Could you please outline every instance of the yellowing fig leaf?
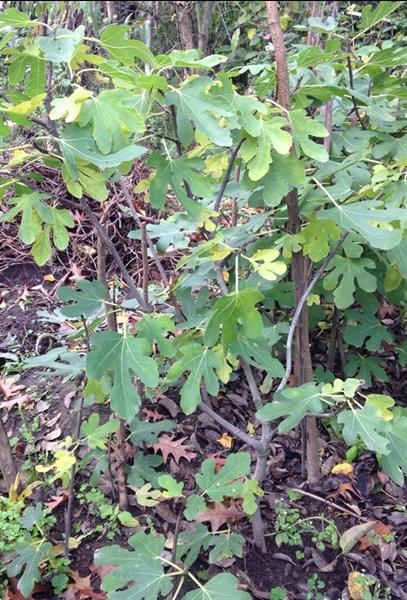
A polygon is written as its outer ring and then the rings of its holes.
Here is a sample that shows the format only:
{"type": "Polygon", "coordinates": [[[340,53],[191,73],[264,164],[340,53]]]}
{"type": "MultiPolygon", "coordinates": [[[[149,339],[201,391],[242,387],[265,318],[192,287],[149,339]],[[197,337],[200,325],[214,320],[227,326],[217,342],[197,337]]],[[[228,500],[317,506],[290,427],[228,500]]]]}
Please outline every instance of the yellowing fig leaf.
{"type": "Polygon", "coordinates": [[[331,469],[331,473],[335,475],[341,474],[344,475],[349,475],[353,472],[353,468],[351,464],[347,463],[341,463],[336,465],[331,469]]]}
{"type": "Polygon", "coordinates": [[[386,421],[391,421],[394,416],[392,412],[389,408],[393,407],[395,403],[394,399],[389,396],[380,394],[371,394],[366,397],[366,406],[374,406],[376,409],[376,415],[382,418],[386,421]]]}
{"type": "Polygon", "coordinates": [[[287,271],[287,266],[284,262],[276,260],[279,255],[279,251],[276,249],[262,249],[258,251],[248,259],[251,263],[253,267],[259,274],[263,278],[269,281],[273,281],[277,279],[287,271]]]}
{"type": "Polygon", "coordinates": [[[67,124],[75,121],[79,115],[85,101],[92,96],[92,92],[83,88],[79,87],[69,96],[52,100],[51,104],[52,108],[49,114],[50,120],[56,120],[60,119],[65,121],[67,124]]]}

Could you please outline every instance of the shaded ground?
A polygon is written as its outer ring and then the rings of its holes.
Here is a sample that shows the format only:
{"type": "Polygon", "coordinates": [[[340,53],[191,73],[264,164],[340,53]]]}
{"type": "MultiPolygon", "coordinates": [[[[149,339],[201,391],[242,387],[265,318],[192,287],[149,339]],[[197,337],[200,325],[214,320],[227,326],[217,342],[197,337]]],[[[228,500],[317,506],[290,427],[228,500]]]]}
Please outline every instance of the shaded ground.
{"type": "MultiPolygon", "coordinates": [[[[321,462],[324,476],[319,487],[310,491],[321,500],[305,497],[289,500],[286,493],[289,488],[302,486],[300,438],[296,431],[274,436],[269,463],[270,473],[266,482],[263,509],[268,538],[267,555],[262,556],[252,544],[250,524],[246,519],[236,524],[236,531],[243,533],[248,541],[243,559],[225,559],[217,565],[207,566],[203,560],[195,569],[207,569],[210,576],[224,569],[236,574],[244,587],[256,598],[269,598],[271,588],[282,586],[290,592],[292,598],[318,598],[311,579],[317,577],[326,598],[340,599],[351,571],[362,570],[377,577],[384,586],[392,586],[394,598],[407,598],[407,575],[405,557],[402,552],[407,528],[407,518],[402,506],[407,495],[381,472],[373,456],[366,451],[359,457],[351,476],[330,474],[331,468],[344,460],[346,449],[325,423],[321,425],[321,462]],[[276,508],[278,501],[299,512],[301,520],[316,517],[334,521],[340,533],[361,522],[360,518],[379,521],[394,535],[363,548],[358,545],[346,556],[340,556],[335,564],[331,562],[340,554],[327,543],[322,551],[317,549],[311,535],[304,533],[301,545],[277,545],[275,536],[276,508]],[[332,508],[332,501],[345,509],[332,508]]],[[[14,445],[15,454],[21,464],[31,463],[27,478],[35,479],[35,461],[44,461],[66,435],[73,434],[76,385],[50,376],[39,368],[23,373],[14,385],[21,385],[20,395],[25,395],[23,418],[16,405],[9,411],[6,426],[14,445]],[[22,432],[24,425],[33,438],[29,441],[22,432]]],[[[51,269],[41,269],[27,261],[2,271],[0,275],[2,310],[0,317],[0,352],[24,354],[42,354],[59,343],[58,339],[61,323],[43,321],[56,307],[55,294],[56,282],[43,280],[51,269]]],[[[187,418],[177,411],[177,399],[163,397],[146,406],[145,418],[175,418],[177,422],[177,437],[186,437],[190,447],[198,456],[189,463],[182,458],[178,464],[172,459],[167,460],[166,469],[189,490],[201,461],[210,454],[222,459],[231,451],[218,442],[224,432],[204,414],[187,418]]],[[[118,531],[111,543],[104,523],[76,500],[74,507],[75,532],[86,535],[71,555],[71,569],[84,577],[90,576],[94,591],[99,590],[100,578],[92,563],[95,549],[110,543],[124,544],[133,530],[126,528],[118,531]],[[94,532],[100,524],[103,531],[94,532]]],[[[255,422],[245,384],[237,379],[233,388],[219,397],[217,409],[229,421],[246,429],[248,413],[251,421],[255,422]]],[[[157,530],[167,533],[174,530],[179,510],[178,501],[162,502],[156,509],[142,509],[134,504],[129,509],[143,527],[151,520],[157,530]]],[[[388,361],[390,380],[386,391],[405,402],[403,373],[392,372],[392,360],[388,361]]],[[[52,543],[61,544],[63,540],[65,502],[54,509],[57,522],[52,532],[52,543]]],[[[51,496],[60,496],[64,491],[56,486],[47,490],[42,485],[32,496],[33,501],[49,501],[51,496]]],[[[100,485],[108,499],[112,499],[111,484],[106,476],[100,485]]],[[[78,486],[89,479],[90,471],[84,470],[78,477],[78,486]]],[[[249,450],[234,439],[232,451],[249,450]]],[[[53,598],[47,591],[35,595],[36,598],[53,598]]],[[[103,420],[106,407],[96,406],[103,420]]],[[[85,417],[95,409],[85,408],[85,417]]],[[[187,521],[181,521],[181,528],[188,527],[187,521]]]]}

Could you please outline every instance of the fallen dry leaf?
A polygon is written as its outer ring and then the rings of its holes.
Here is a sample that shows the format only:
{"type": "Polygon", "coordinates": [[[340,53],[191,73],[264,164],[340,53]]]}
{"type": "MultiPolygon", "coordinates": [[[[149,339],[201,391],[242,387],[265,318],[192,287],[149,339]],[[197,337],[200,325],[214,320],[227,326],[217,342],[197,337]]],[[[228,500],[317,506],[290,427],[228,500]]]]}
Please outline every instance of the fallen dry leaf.
{"type": "Polygon", "coordinates": [[[369,591],[369,587],[363,574],[357,571],[349,572],[348,581],[348,589],[349,595],[352,600],[364,600],[366,596],[364,595],[369,591]]]}
{"type": "Polygon", "coordinates": [[[353,468],[351,464],[344,462],[346,463],[341,463],[336,465],[331,469],[331,473],[335,475],[341,474],[344,475],[349,475],[353,473],[353,468]]]}
{"type": "Polygon", "coordinates": [[[352,496],[348,492],[353,489],[353,486],[351,482],[345,482],[341,484],[340,484],[338,488],[332,492],[327,495],[327,498],[336,498],[337,496],[341,496],[346,499],[348,499],[352,496]]]}
{"type": "Polygon", "coordinates": [[[380,542],[386,542],[385,537],[392,534],[393,530],[392,527],[381,522],[376,522],[372,527],[371,531],[360,540],[359,549],[363,551],[375,545],[379,545],[380,542]]]}
{"type": "Polygon", "coordinates": [[[0,378],[0,394],[6,399],[2,402],[0,402],[0,408],[5,408],[9,410],[15,405],[22,406],[29,398],[28,394],[21,394],[21,391],[25,389],[25,386],[21,385],[16,385],[13,380],[8,380],[4,378],[0,378]]]}
{"type": "Polygon", "coordinates": [[[52,500],[44,503],[44,505],[51,509],[55,508],[60,504],[68,499],[69,495],[68,493],[64,493],[64,494],[59,496],[55,495],[50,496],[52,500]]]}
{"type": "Polygon", "coordinates": [[[209,507],[204,511],[197,515],[196,520],[201,523],[206,521],[210,522],[213,532],[217,532],[224,523],[230,523],[238,521],[244,517],[244,513],[241,508],[232,503],[228,508],[221,503],[215,502],[212,507],[209,507]]]}
{"type": "Polygon", "coordinates": [[[390,304],[385,300],[383,299],[379,308],[379,315],[381,319],[386,318],[384,317],[388,316],[390,317],[394,315],[395,309],[394,305],[390,304]]]}
{"type": "Polygon", "coordinates": [[[92,589],[92,585],[91,583],[90,576],[85,577],[81,577],[77,571],[69,571],[69,574],[74,583],[70,584],[67,591],[68,592],[73,590],[76,594],[76,597],[80,600],[92,599],[93,600],[106,600],[106,592],[97,592],[92,589]]]}
{"type": "Polygon", "coordinates": [[[60,437],[60,436],[62,432],[61,428],[57,427],[57,428],[47,434],[42,438],[47,441],[51,441],[55,440],[60,437]]]}
{"type": "Polygon", "coordinates": [[[227,449],[231,449],[233,445],[234,441],[234,438],[226,433],[223,433],[221,437],[218,440],[218,441],[223,447],[227,449]]]}
{"type": "Polygon", "coordinates": [[[216,472],[220,470],[224,465],[226,462],[226,458],[221,456],[219,452],[215,453],[208,453],[207,457],[210,458],[214,459],[215,463],[215,470],[216,472]]]}
{"type": "Polygon", "coordinates": [[[113,570],[114,566],[115,565],[97,565],[93,564],[91,565],[90,566],[90,570],[92,574],[97,575],[99,576],[101,580],[113,570]]]}
{"type": "Polygon", "coordinates": [[[178,465],[180,458],[185,458],[188,462],[192,459],[196,457],[196,453],[191,451],[191,447],[183,443],[187,439],[186,437],[176,440],[166,434],[164,434],[159,437],[158,443],[152,445],[154,452],[161,451],[163,458],[165,464],[169,456],[173,456],[174,460],[178,465]]]}
{"type": "Polygon", "coordinates": [[[144,408],[143,407],[142,412],[147,418],[148,419],[152,419],[154,423],[155,422],[162,420],[164,417],[157,411],[154,409],[144,408]]]}
{"type": "Polygon", "coordinates": [[[340,537],[339,544],[344,554],[350,551],[373,527],[376,521],[368,521],[370,522],[360,524],[352,527],[344,532],[340,537]]]}

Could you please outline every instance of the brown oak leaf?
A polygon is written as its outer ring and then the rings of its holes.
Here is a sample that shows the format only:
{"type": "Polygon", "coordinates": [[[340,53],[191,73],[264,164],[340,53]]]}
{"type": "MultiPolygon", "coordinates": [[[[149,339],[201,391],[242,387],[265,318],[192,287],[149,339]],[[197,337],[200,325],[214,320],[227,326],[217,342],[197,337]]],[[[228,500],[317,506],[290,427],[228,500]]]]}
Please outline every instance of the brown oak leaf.
{"type": "Polygon", "coordinates": [[[392,533],[393,530],[392,527],[381,522],[376,522],[369,533],[362,538],[361,539],[359,545],[359,549],[363,551],[375,545],[379,545],[381,542],[385,541],[384,538],[392,533]]]}
{"type": "Polygon", "coordinates": [[[20,392],[26,388],[22,385],[17,385],[12,381],[8,381],[4,378],[0,378],[0,394],[4,397],[5,401],[0,402],[0,408],[5,408],[9,410],[16,404],[21,407],[23,403],[27,401],[29,397],[28,394],[23,394],[20,392]]]}
{"type": "Polygon", "coordinates": [[[174,460],[178,465],[180,458],[185,458],[188,462],[192,459],[196,457],[196,453],[191,451],[191,447],[185,444],[184,443],[187,438],[186,437],[176,440],[166,434],[164,434],[159,437],[158,443],[152,445],[154,452],[161,451],[163,458],[165,464],[169,456],[173,456],[174,460]]]}
{"type": "Polygon", "coordinates": [[[327,498],[336,498],[337,496],[341,496],[346,499],[351,499],[351,495],[348,491],[353,490],[353,486],[351,482],[344,482],[339,485],[337,489],[327,495],[327,498]]]}
{"type": "Polygon", "coordinates": [[[203,511],[197,515],[196,520],[201,523],[206,521],[210,522],[213,532],[218,531],[223,524],[226,523],[236,522],[244,517],[244,511],[234,503],[227,507],[223,503],[215,502],[212,506],[208,507],[203,511]]]}
{"type": "Polygon", "coordinates": [[[47,502],[44,502],[44,505],[51,509],[55,508],[60,504],[68,499],[69,495],[68,493],[63,493],[63,494],[59,496],[57,495],[53,495],[51,496],[51,500],[47,502]]]}
{"type": "Polygon", "coordinates": [[[89,599],[94,600],[106,600],[106,592],[97,592],[92,589],[92,585],[91,583],[90,576],[84,577],[80,576],[79,572],[70,570],[69,574],[71,578],[75,582],[68,586],[67,592],[70,593],[72,598],[72,591],[74,591],[78,600],[85,600],[89,599]]]}
{"type": "Polygon", "coordinates": [[[162,420],[164,418],[159,412],[154,409],[150,409],[146,407],[142,409],[142,413],[146,416],[147,419],[152,419],[154,423],[155,422],[162,420]]]}

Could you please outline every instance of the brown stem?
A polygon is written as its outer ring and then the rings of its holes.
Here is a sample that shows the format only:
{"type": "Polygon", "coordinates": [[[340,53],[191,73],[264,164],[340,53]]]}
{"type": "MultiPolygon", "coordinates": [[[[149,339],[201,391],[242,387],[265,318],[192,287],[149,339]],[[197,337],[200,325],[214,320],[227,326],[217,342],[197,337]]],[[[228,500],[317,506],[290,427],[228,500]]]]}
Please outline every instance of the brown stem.
{"type": "Polygon", "coordinates": [[[217,211],[219,210],[222,199],[228,183],[229,183],[230,178],[233,167],[241,146],[244,140],[242,139],[234,149],[231,154],[227,168],[216,198],[214,205],[214,210],[217,211]]]}
{"type": "Polygon", "coordinates": [[[0,469],[8,491],[12,485],[16,483],[16,479],[18,474],[16,463],[13,456],[7,433],[0,414],[0,469]]]}
{"type": "Polygon", "coordinates": [[[202,6],[202,13],[201,17],[198,21],[198,46],[201,51],[206,54],[208,50],[208,41],[213,11],[215,7],[216,2],[212,0],[208,0],[205,2],[197,3],[198,6],[202,6]]]}
{"type": "MultiPolygon", "coordinates": [[[[156,251],[154,244],[146,231],[146,235],[145,238],[149,249],[159,272],[164,285],[168,290],[169,298],[180,321],[184,322],[185,320],[183,313],[175,296],[171,290],[171,286],[161,260],[156,251]]],[[[122,187],[126,203],[140,231],[142,227],[142,222],[134,206],[125,180],[122,180],[122,187]]]]}
{"type": "MultiPolygon", "coordinates": [[[[78,454],[78,447],[74,452],[75,462],[72,466],[70,476],[70,481],[68,493],[68,501],[65,516],[64,545],[64,554],[65,558],[69,558],[69,545],[72,523],[72,516],[74,496],[75,478],[77,469],[76,466],[76,461],[78,454]]],[[[75,428],[74,437],[75,441],[78,442],[80,437],[80,431],[83,417],[84,395],[83,390],[82,390],[75,428]]],[[[81,318],[84,329],[85,342],[88,353],[90,350],[90,337],[89,332],[85,318],[82,315],[81,318]]]]}
{"type": "Polygon", "coordinates": [[[333,117],[333,99],[327,101],[325,105],[324,112],[325,112],[324,117],[324,121],[325,127],[328,131],[328,135],[324,139],[324,146],[329,154],[331,146],[332,139],[333,117]]]}
{"type": "Polygon", "coordinates": [[[119,506],[122,511],[126,511],[128,508],[127,480],[125,471],[126,461],[125,442],[126,444],[125,423],[121,418],[119,429],[116,436],[117,442],[118,465],[117,466],[118,491],[119,497],[119,506]]]}
{"type": "Polygon", "coordinates": [[[327,360],[327,370],[332,372],[334,372],[335,360],[337,350],[338,328],[340,316],[340,310],[335,306],[333,311],[331,329],[327,360]]]}
{"type": "Polygon", "coordinates": [[[178,30],[181,47],[182,50],[189,50],[194,48],[194,25],[192,17],[192,5],[184,0],[175,0],[176,18],[176,22],[178,30]]]}
{"type": "Polygon", "coordinates": [[[109,329],[114,330],[116,329],[116,323],[115,314],[111,306],[107,303],[110,299],[108,289],[106,271],[106,262],[107,250],[106,245],[100,235],[98,235],[97,240],[97,279],[102,283],[103,283],[106,289],[105,298],[106,301],[104,305],[107,325],[109,329]]]}
{"type": "Polygon", "coordinates": [[[112,436],[113,435],[109,434],[108,443],[107,453],[108,465],[108,474],[111,486],[111,492],[113,501],[116,502],[117,496],[113,475],[112,468],[111,455],[112,457],[112,436]]]}
{"type": "MultiPolygon", "coordinates": [[[[276,1],[266,1],[271,38],[275,52],[278,101],[282,108],[288,111],[290,107],[290,99],[289,76],[286,50],[283,33],[280,23],[278,11],[278,5],[276,1]]],[[[294,372],[295,385],[302,385],[313,378],[312,363],[309,345],[308,307],[303,306],[299,316],[296,337],[296,348],[294,372]]],[[[316,483],[320,479],[318,444],[318,433],[316,419],[308,416],[305,423],[307,446],[306,460],[308,481],[312,484],[316,483]]],[[[305,264],[302,252],[295,252],[292,259],[292,276],[297,306],[304,293],[307,283],[305,264]]],[[[301,224],[299,213],[298,194],[295,188],[286,197],[288,212],[288,233],[295,234],[299,232],[301,224]]]]}
{"type": "Polygon", "coordinates": [[[143,296],[146,304],[149,304],[148,284],[149,272],[148,258],[147,247],[147,234],[146,223],[142,222],[140,223],[141,237],[142,265],[143,296]]]}
{"type": "MultiPolygon", "coordinates": [[[[233,198],[232,203],[231,227],[235,227],[237,226],[238,218],[238,204],[236,198],[233,198]]],[[[234,180],[237,184],[238,183],[240,178],[240,166],[236,166],[234,174],[234,180]]]]}
{"type": "MultiPolygon", "coordinates": [[[[119,501],[119,506],[121,510],[127,510],[128,506],[127,480],[125,470],[126,463],[125,444],[125,422],[120,418],[120,425],[116,436],[118,464],[117,465],[117,478],[119,501]]],[[[106,245],[99,235],[97,241],[102,243],[101,255],[98,254],[98,279],[106,285],[106,245]]],[[[109,329],[113,331],[117,331],[117,324],[114,312],[112,312],[110,306],[105,303],[106,324],[109,329]]],[[[112,496],[114,497],[115,493],[111,468],[110,455],[110,440],[109,438],[108,465],[108,470],[111,481],[112,489],[112,496]]]]}
{"type": "MultiPolygon", "coordinates": [[[[366,126],[359,112],[357,104],[355,97],[354,97],[352,93],[351,95],[354,111],[362,129],[365,130],[366,126]]],[[[354,90],[353,73],[351,59],[351,58],[348,54],[347,59],[347,64],[349,76],[349,82],[351,90],[354,90]]]]}
{"type": "Polygon", "coordinates": [[[106,245],[107,248],[114,259],[129,289],[131,297],[135,297],[142,310],[149,311],[150,307],[145,302],[142,296],[135,285],[129,272],[123,262],[113,242],[107,234],[104,228],[92,210],[84,197],[80,200],[80,206],[78,207],[77,203],[64,199],[63,202],[69,206],[77,210],[79,207],[86,214],[96,229],[98,234],[106,245]]]}
{"type": "MultiPolygon", "coordinates": [[[[317,1],[312,1],[311,4],[311,17],[315,17],[318,16],[319,12],[319,2],[317,1]]],[[[313,45],[315,41],[315,33],[311,29],[308,31],[307,40],[307,45],[313,45]]]]}
{"type": "Polygon", "coordinates": [[[180,505],[178,509],[178,514],[174,533],[173,542],[173,547],[171,559],[174,564],[176,564],[177,556],[177,549],[178,539],[181,528],[181,523],[184,509],[187,501],[186,495],[182,500],[180,505]]]}
{"type": "MultiPolygon", "coordinates": [[[[256,440],[256,464],[253,478],[261,485],[266,475],[267,467],[267,461],[272,434],[270,422],[261,422],[261,437],[260,441],[256,440]]],[[[259,506],[252,518],[252,527],[254,543],[264,554],[267,552],[265,536],[265,527],[259,506]]],[[[251,394],[256,409],[260,410],[264,404],[259,391],[250,365],[242,358],[241,363],[251,394]]],[[[219,287],[223,295],[228,295],[228,289],[224,279],[221,264],[217,263],[215,267],[216,274],[219,287]]]]}

